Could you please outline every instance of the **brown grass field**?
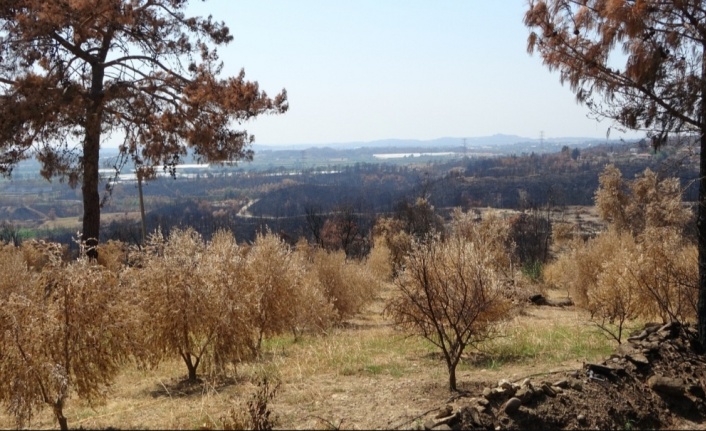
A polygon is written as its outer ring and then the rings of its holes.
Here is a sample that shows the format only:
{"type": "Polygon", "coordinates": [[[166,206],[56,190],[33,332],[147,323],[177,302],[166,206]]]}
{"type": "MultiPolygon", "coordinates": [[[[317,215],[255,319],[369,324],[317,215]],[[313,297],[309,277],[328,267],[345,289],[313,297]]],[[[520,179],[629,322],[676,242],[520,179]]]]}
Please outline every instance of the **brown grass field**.
{"type": "MultiPolygon", "coordinates": [[[[221,429],[232,408],[240,411],[257,387],[255,383],[262,378],[280,381],[281,385],[269,407],[277,418],[276,427],[288,429],[408,429],[416,426],[424,413],[440,407],[450,396],[444,362],[429,342],[397,332],[382,315],[385,299],[393,292],[388,285],[364,312],[325,335],[303,337],[296,341],[291,335],[268,340],[263,356],[258,360],[240,365],[228,383],[207,382],[187,389],[178,383],[185,378],[186,367],[176,359],[150,371],[127,366],[110,388],[104,405],[91,406],[78,399],[70,398],[65,412],[70,428],[99,429],[221,429]]],[[[583,361],[593,361],[608,355],[615,346],[588,321],[588,316],[576,308],[538,307],[528,305],[514,319],[503,324],[498,337],[476,350],[471,350],[458,370],[459,390],[476,390],[484,384],[503,378],[514,380],[559,370],[580,368],[583,361]]],[[[44,409],[28,426],[33,429],[58,429],[49,409],[44,409]]],[[[15,428],[13,419],[2,412],[0,416],[0,428],[15,428]]],[[[564,292],[549,292],[549,296],[562,296],[564,292]]]]}

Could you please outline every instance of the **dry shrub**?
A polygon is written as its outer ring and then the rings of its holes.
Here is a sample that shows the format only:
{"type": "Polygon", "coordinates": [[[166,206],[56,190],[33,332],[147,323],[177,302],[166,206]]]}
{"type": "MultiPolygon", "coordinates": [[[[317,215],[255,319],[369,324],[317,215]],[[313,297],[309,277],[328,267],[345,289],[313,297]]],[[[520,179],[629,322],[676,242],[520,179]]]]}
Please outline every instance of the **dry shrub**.
{"type": "Polygon", "coordinates": [[[23,285],[30,276],[27,263],[21,250],[13,245],[0,245],[0,275],[0,298],[4,298],[19,287],[23,285]]]}
{"type": "Polygon", "coordinates": [[[142,293],[141,304],[147,319],[143,326],[143,337],[152,354],[151,360],[154,365],[166,356],[175,354],[180,356],[186,365],[190,382],[197,380],[197,369],[204,361],[209,371],[221,371],[226,365],[235,364],[255,351],[253,340],[255,330],[252,317],[255,301],[253,293],[247,290],[241,281],[243,260],[240,249],[230,233],[218,232],[209,244],[205,244],[199,234],[190,228],[185,230],[174,229],[167,240],[157,234],[150,237],[148,250],[156,250],[162,253],[146,255],[145,267],[137,271],[135,282],[142,293]]]}
{"type": "Polygon", "coordinates": [[[296,334],[300,330],[320,329],[326,327],[332,319],[332,310],[318,284],[309,284],[305,273],[306,267],[302,256],[294,253],[287,244],[274,234],[268,232],[264,234],[259,234],[246,257],[242,275],[245,288],[254,299],[253,322],[258,331],[256,345],[259,351],[263,337],[280,334],[290,330],[296,334]]]}
{"type": "Polygon", "coordinates": [[[390,253],[390,264],[392,268],[392,277],[396,276],[398,272],[402,270],[405,257],[409,251],[414,237],[412,234],[405,231],[405,224],[402,220],[390,218],[379,218],[373,229],[373,235],[376,239],[376,246],[384,245],[390,253]]]}
{"type": "Polygon", "coordinates": [[[456,390],[456,367],[465,348],[478,343],[492,336],[493,324],[508,317],[512,305],[506,296],[496,268],[495,256],[492,249],[458,235],[454,235],[444,242],[437,236],[428,241],[415,241],[405,263],[405,269],[394,282],[398,292],[387,304],[385,311],[398,327],[427,339],[441,350],[448,368],[450,390],[456,390]]]}
{"type": "Polygon", "coordinates": [[[545,279],[570,291],[579,305],[590,311],[594,321],[620,343],[625,322],[636,318],[686,322],[695,318],[698,292],[698,273],[697,248],[683,237],[682,232],[692,215],[689,209],[682,205],[680,184],[676,178],[659,179],[655,173],[648,169],[633,181],[624,182],[618,169],[611,165],[606,168],[600,179],[600,187],[596,194],[596,204],[600,214],[609,224],[609,230],[586,242],[575,240],[545,272],[545,279]]]}
{"type": "Polygon", "coordinates": [[[387,282],[392,280],[393,275],[392,254],[384,238],[385,237],[375,237],[373,241],[373,246],[367,258],[366,262],[372,274],[381,281],[387,282]]]}
{"type": "Polygon", "coordinates": [[[127,244],[120,241],[112,240],[108,240],[107,242],[99,244],[97,248],[98,250],[98,257],[97,262],[101,265],[115,272],[120,271],[128,260],[129,248],[127,244]]]}
{"type": "Polygon", "coordinates": [[[20,249],[28,266],[35,271],[40,271],[53,259],[63,260],[66,259],[68,251],[68,247],[57,243],[47,242],[40,240],[31,239],[22,243],[20,249]]]}
{"type": "Polygon", "coordinates": [[[280,382],[276,382],[273,386],[266,378],[257,383],[258,388],[252,395],[246,406],[235,407],[229,410],[228,414],[220,418],[222,429],[227,430],[272,430],[277,422],[277,418],[270,409],[270,405],[274,398],[280,386],[280,382]]]}
{"type": "Polygon", "coordinates": [[[637,236],[650,228],[662,228],[666,227],[683,228],[693,216],[691,210],[682,203],[683,192],[678,178],[659,178],[658,174],[648,168],[639,176],[631,181],[623,180],[620,170],[613,165],[608,165],[599,178],[600,185],[595,195],[596,206],[600,216],[619,232],[628,231],[637,236]]]}
{"type": "Polygon", "coordinates": [[[310,270],[316,275],[327,299],[334,307],[339,319],[343,320],[360,311],[363,306],[371,300],[379,289],[380,281],[374,277],[366,265],[352,260],[347,260],[344,251],[327,251],[318,249],[315,253],[314,261],[310,270]]]}
{"type": "Polygon", "coordinates": [[[510,223],[506,220],[496,211],[488,211],[482,219],[478,219],[476,215],[468,212],[464,212],[457,208],[452,215],[452,235],[456,236],[474,244],[489,256],[488,263],[497,272],[504,275],[508,278],[512,278],[512,257],[515,246],[511,239],[510,223]]]}
{"type": "Polygon", "coordinates": [[[24,277],[0,297],[0,342],[2,359],[0,363],[0,402],[5,404],[20,426],[30,420],[36,410],[46,403],[51,407],[62,429],[67,429],[67,420],[63,414],[64,405],[72,393],[92,403],[104,399],[104,391],[129,357],[130,315],[124,311],[123,294],[116,274],[91,262],[83,255],[77,260],[67,264],[63,262],[63,249],[57,245],[44,244],[41,248],[45,253],[42,259],[32,260],[41,263],[41,273],[25,271],[24,277]]]}
{"type": "Polygon", "coordinates": [[[581,238],[572,240],[567,251],[559,255],[555,261],[547,265],[544,270],[544,281],[552,287],[565,289],[578,306],[587,307],[589,302],[588,297],[589,290],[595,287],[605,262],[611,260],[620,250],[623,246],[622,242],[632,239],[612,229],[592,239],[584,242],[581,238]]]}

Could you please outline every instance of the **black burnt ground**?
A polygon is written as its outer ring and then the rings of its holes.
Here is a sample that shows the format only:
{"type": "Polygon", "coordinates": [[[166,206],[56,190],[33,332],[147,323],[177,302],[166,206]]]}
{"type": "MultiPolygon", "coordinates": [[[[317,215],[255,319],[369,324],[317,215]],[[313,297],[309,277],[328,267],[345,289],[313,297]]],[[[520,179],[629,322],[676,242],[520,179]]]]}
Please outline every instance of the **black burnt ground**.
{"type": "Polygon", "coordinates": [[[585,364],[582,369],[546,375],[540,378],[515,381],[502,380],[494,387],[487,387],[474,396],[463,396],[426,419],[423,425],[425,429],[591,429],[607,429],[706,428],[706,356],[698,353],[694,342],[696,333],[692,328],[675,322],[664,325],[650,324],[623,343],[611,357],[599,364],[585,364]]]}

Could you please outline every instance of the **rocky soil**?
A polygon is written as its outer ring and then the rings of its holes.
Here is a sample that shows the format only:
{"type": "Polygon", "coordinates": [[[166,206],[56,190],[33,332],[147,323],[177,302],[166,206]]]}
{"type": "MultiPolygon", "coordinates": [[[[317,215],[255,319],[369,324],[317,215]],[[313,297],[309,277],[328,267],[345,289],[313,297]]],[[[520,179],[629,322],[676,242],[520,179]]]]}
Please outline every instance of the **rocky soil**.
{"type": "Polygon", "coordinates": [[[697,354],[694,328],[671,323],[665,325],[649,324],[622,344],[612,356],[601,363],[586,363],[579,369],[515,381],[501,380],[493,387],[484,387],[480,393],[461,393],[449,403],[424,417],[420,429],[447,430],[454,429],[627,429],[706,429],[706,355],[697,354]]]}

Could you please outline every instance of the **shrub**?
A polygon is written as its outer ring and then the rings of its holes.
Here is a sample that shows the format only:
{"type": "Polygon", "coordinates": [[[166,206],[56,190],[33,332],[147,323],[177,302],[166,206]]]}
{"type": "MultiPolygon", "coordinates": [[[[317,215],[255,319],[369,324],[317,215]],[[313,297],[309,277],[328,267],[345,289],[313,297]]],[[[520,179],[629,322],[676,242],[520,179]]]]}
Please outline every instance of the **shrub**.
{"type": "Polygon", "coordinates": [[[360,311],[365,304],[370,301],[379,289],[379,280],[374,277],[365,265],[352,260],[347,260],[344,251],[331,252],[319,249],[315,252],[311,270],[316,276],[328,301],[333,305],[339,319],[345,319],[360,311]]]}
{"type": "Polygon", "coordinates": [[[242,277],[245,288],[254,299],[253,323],[257,330],[256,346],[259,351],[264,336],[272,336],[290,330],[296,335],[299,330],[310,329],[320,329],[328,326],[333,316],[333,312],[318,283],[309,284],[305,272],[305,261],[301,255],[293,253],[287,244],[271,232],[259,234],[245,258],[242,277]]]}
{"type": "Polygon", "coordinates": [[[412,250],[405,261],[405,269],[394,282],[398,292],[387,304],[385,311],[398,327],[426,338],[442,351],[449,374],[449,388],[456,391],[456,367],[466,347],[480,342],[491,336],[493,324],[508,317],[510,302],[503,294],[503,289],[496,268],[495,257],[492,250],[455,234],[445,242],[437,236],[428,241],[415,241],[412,245],[412,250]]]}
{"type": "Polygon", "coordinates": [[[39,272],[26,271],[26,265],[19,265],[14,271],[23,275],[11,285],[4,285],[0,301],[0,400],[21,426],[31,419],[35,411],[45,404],[51,407],[62,430],[68,429],[67,420],[63,413],[64,407],[72,392],[89,402],[100,401],[104,396],[103,388],[109,384],[129,357],[130,315],[124,312],[123,293],[116,274],[91,262],[83,255],[76,261],[64,263],[62,259],[62,247],[43,243],[44,257],[39,259],[39,248],[32,248],[34,262],[42,261],[39,272]]]}
{"type": "Polygon", "coordinates": [[[255,299],[252,292],[247,290],[241,280],[244,260],[240,249],[230,233],[218,232],[207,245],[193,229],[173,229],[167,241],[159,235],[152,235],[149,240],[143,268],[136,271],[134,281],[142,292],[141,305],[147,319],[142,326],[144,339],[151,350],[151,361],[154,365],[167,355],[178,354],[188,368],[188,381],[197,381],[197,368],[205,361],[212,371],[219,371],[229,364],[233,364],[255,353],[253,314],[255,299]]]}

